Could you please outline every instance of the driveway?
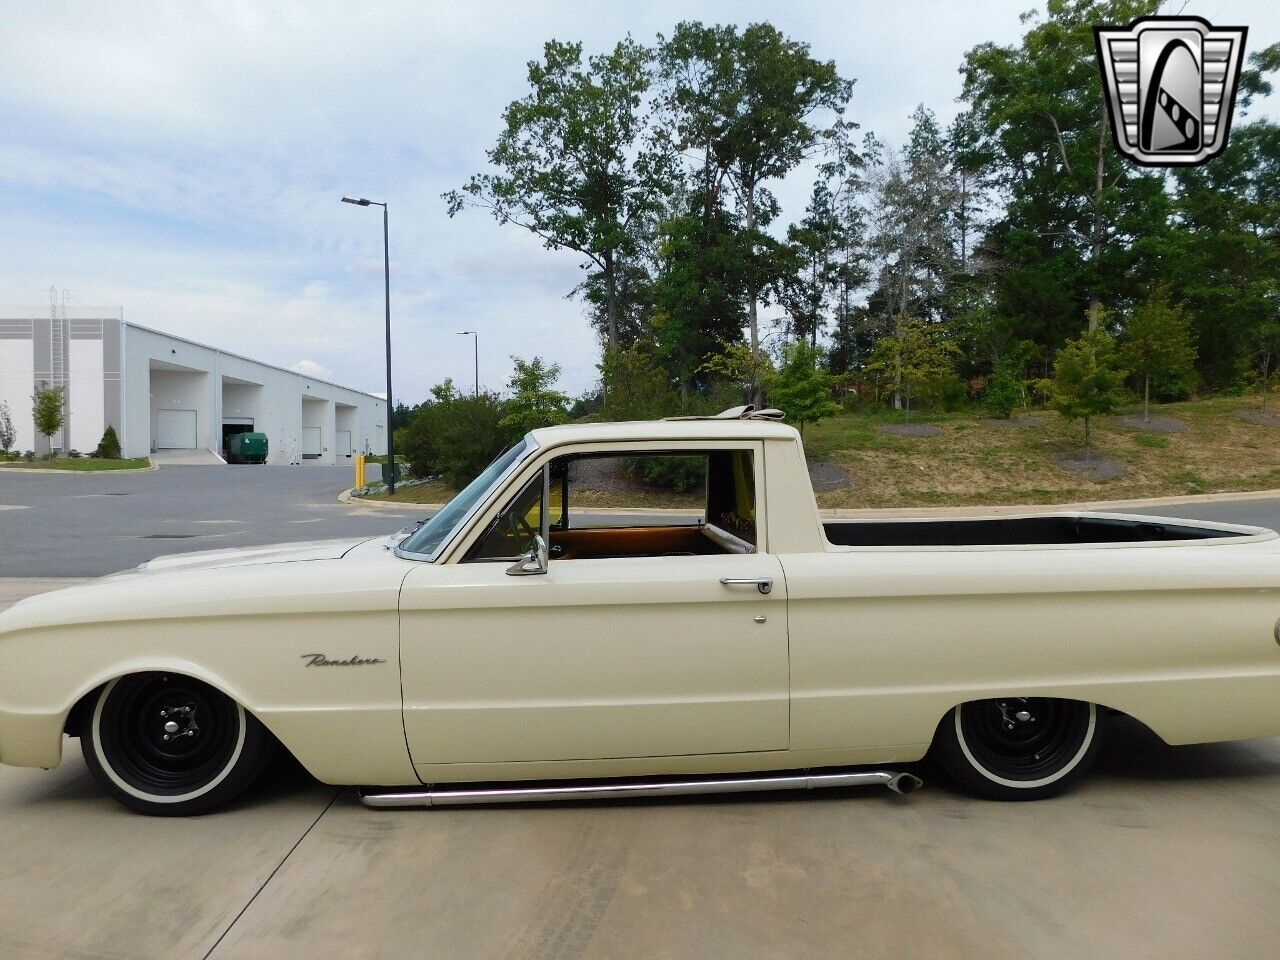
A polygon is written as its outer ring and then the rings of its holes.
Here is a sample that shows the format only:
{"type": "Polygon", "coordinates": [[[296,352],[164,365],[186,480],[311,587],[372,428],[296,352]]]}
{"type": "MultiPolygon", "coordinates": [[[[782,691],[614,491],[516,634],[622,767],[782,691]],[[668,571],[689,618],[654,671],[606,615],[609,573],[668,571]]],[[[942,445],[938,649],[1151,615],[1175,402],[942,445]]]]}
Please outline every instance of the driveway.
{"type": "Polygon", "coordinates": [[[157,470],[135,473],[49,474],[0,468],[0,576],[98,576],[124,569],[162,554],[315,539],[385,535],[424,514],[420,507],[389,510],[337,504],[337,494],[352,483],[353,473],[349,466],[165,466],[157,470]]]}
{"type": "Polygon", "coordinates": [[[130,815],[100,793],[70,740],[63,765],[51,772],[0,768],[0,954],[5,960],[365,958],[732,958],[743,960],[789,957],[1065,958],[1275,958],[1280,878],[1280,740],[1170,748],[1132,721],[1112,725],[1093,776],[1069,796],[1039,803],[999,804],[959,796],[926,764],[926,789],[903,799],[878,789],[653,801],[377,812],[360,807],[352,790],[318,785],[287,760],[229,812],[196,819],[155,819],[130,815]]]}

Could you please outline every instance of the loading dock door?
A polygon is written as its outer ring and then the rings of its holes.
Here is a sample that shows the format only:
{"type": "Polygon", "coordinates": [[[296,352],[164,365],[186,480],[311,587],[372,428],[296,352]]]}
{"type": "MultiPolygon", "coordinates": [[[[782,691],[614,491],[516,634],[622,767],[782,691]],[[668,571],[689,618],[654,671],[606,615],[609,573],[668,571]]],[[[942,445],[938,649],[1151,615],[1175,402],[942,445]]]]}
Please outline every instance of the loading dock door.
{"type": "Polygon", "coordinates": [[[302,427],[302,457],[311,459],[320,457],[322,452],[321,427],[302,427]]]}
{"type": "Polygon", "coordinates": [[[336,455],[342,457],[350,457],[352,454],[352,435],[350,430],[336,430],[336,455]]]}
{"type": "Polygon", "coordinates": [[[170,449],[197,449],[197,415],[195,410],[159,409],[157,413],[156,428],[156,448],[161,450],[170,449]]]}

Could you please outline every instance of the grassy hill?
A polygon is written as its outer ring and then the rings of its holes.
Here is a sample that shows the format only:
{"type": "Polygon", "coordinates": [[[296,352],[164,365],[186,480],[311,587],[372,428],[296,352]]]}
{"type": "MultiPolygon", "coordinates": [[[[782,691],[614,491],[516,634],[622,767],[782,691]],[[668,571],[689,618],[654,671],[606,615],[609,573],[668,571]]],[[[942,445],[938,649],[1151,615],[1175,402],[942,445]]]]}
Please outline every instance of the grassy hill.
{"type": "MultiPolygon", "coordinates": [[[[894,412],[844,414],[805,428],[805,448],[811,463],[835,464],[850,475],[849,486],[817,493],[820,506],[827,508],[907,507],[1066,503],[1280,488],[1280,426],[1241,419],[1237,412],[1257,409],[1255,400],[1224,398],[1172,404],[1153,409],[1151,415],[1185,422],[1185,431],[1161,434],[1135,428],[1126,416],[1141,416],[1136,408],[1094,421],[1092,453],[1122,475],[1100,480],[1062,466],[1064,460],[1079,459],[1083,429],[1046,410],[1025,411],[1021,416],[1039,423],[1033,428],[997,424],[978,411],[908,417],[894,412]],[[903,424],[930,425],[941,431],[935,436],[903,437],[886,434],[882,428],[903,424]]],[[[400,502],[439,503],[452,494],[441,484],[403,488],[394,499],[400,502]]],[[[656,490],[642,498],[647,506],[685,506],[687,501],[656,490]]],[[[614,498],[602,493],[591,501],[607,507],[614,498]]]]}

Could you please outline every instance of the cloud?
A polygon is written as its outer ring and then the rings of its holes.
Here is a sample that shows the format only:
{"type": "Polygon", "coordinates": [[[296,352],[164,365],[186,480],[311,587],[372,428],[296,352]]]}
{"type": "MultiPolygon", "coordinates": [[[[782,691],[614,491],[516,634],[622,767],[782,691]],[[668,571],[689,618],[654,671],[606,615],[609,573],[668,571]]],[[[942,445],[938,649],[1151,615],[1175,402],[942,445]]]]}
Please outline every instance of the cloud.
{"type": "MultiPolygon", "coordinates": [[[[565,297],[582,278],[576,255],[545,250],[537,239],[472,209],[449,219],[439,195],[483,168],[507,103],[527,92],[526,67],[548,38],[579,39],[594,53],[630,33],[646,43],[682,19],[745,23],[767,19],[857,80],[848,116],[892,141],[905,135],[911,106],[922,101],[949,118],[961,83],[957,70],[966,50],[983,41],[1011,42],[1024,30],[1017,17],[1028,0],[918,0],[909,4],[850,4],[845,0],[652,0],[644,5],[538,0],[449,4],[393,0],[361,5],[356,29],[351,4],[330,0],[282,0],[269,4],[199,0],[178,4],[139,0],[127,5],[82,2],[7,4],[0,20],[0,314],[44,315],[49,285],[71,290],[71,311],[124,318],[279,365],[310,363],[338,382],[363,390],[385,384],[382,211],[340,204],[343,193],[389,202],[394,392],[415,403],[445,376],[470,383],[473,345],[454,330],[479,329],[481,385],[500,389],[510,375],[510,356],[542,356],[563,366],[562,388],[581,392],[597,378],[598,342],[580,303],[565,297]]],[[[1191,0],[1187,12],[1250,25],[1258,49],[1280,37],[1280,6],[1191,0]]],[[[812,164],[776,186],[785,221],[799,214],[809,194],[812,164]]],[[[1274,104],[1255,105],[1252,116],[1276,115],[1274,104]]]]}
{"type": "Polygon", "coordinates": [[[309,359],[303,359],[292,365],[289,369],[304,376],[324,380],[333,380],[334,374],[330,368],[309,359]]]}

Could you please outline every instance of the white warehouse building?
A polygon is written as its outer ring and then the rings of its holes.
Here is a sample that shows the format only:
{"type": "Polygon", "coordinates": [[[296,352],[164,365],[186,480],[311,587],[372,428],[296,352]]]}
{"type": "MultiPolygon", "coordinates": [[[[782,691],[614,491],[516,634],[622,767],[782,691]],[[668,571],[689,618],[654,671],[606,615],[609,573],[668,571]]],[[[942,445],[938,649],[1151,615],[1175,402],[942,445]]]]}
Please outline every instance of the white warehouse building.
{"type": "Polygon", "coordinates": [[[0,319],[0,401],[7,403],[16,434],[14,448],[19,451],[92,453],[108,425],[116,428],[125,457],[144,457],[169,451],[195,452],[190,460],[219,463],[231,434],[250,430],[268,435],[269,463],[345,463],[356,452],[386,453],[387,404],[384,399],[121,320],[119,318],[0,319]],[[65,389],[65,423],[51,439],[35,432],[31,396],[40,383],[65,389]]]}

